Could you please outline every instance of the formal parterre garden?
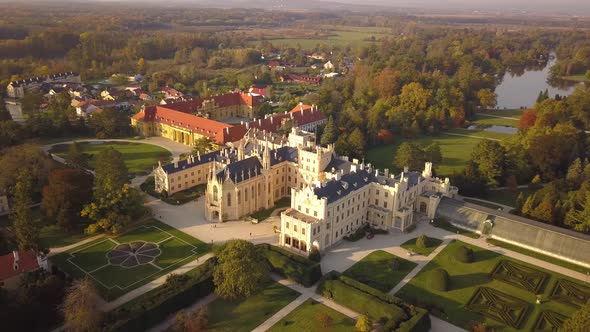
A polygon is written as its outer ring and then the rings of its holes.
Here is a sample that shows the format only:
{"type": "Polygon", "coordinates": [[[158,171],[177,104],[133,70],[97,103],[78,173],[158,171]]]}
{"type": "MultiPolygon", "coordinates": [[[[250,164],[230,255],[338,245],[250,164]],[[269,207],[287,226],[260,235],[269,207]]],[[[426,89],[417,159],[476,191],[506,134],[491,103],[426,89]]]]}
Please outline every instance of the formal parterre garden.
{"type": "Polygon", "coordinates": [[[410,302],[427,309],[433,314],[458,326],[468,328],[474,322],[485,322],[487,326],[497,331],[514,331],[555,330],[568,317],[590,298],[590,285],[585,283],[500,254],[458,241],[453,241],[428,264],[406,285],[396,295],[410,302]],[[435,290],[432,284],[440,282],[432,279],[442,269],[447,272],[448,278],[445,282],[445,290],[435,290]],[[459,258],[458,253],[470,253],[469,259],[459,258]]]}
{"type": "MultiPolygon", "coordinates": [[[[97,154],[102,151],[111,147],[120,152],[123,156],[124,161],[130,174],[134,174],[138,175],[150,173],[154,167],[158,165],[158,161],[165,163],[171,161],[172,153],[166,149],[155,145],[142,143],[114,141],[93,141],[91,142],[79,142],[80,146],[84,154],[89,154],[88,166],[93,169],[97,154]]],[[[57,144],[48,151],[62,158],[66,157],[69,144],[57,144]]]]}
{"type": "Polygon", "coordinates": [[[152,220],[118,236],[112,237],[104,237],[52,257],[51,261],[69,275],[75,278],[81,278],[87,276],[94,280],[101,295],[106,300],[112,300],[132,290],[193,260],[208,251],[208,246],[199,240],[156,220],[152,220]]]}
{"type": "Polygon", "coordinates": [[[299,306],[293,311],[270,328],[268,332],[291,332],[314,331],[322,331],[347,332],[354,331],[355,327],[355,320],[335,310],[312,299],[309,299],[299,306]],[[324,318],[329,316],[329,319],[324,318]]]}
{"type": "Polygon", "coordinates": [[[380,250],[372,252],[347,270],[342,274],[368,285],[383,292],[388,292],[396,286],[417,264],[401,258],[387,252],[380,250]]]}

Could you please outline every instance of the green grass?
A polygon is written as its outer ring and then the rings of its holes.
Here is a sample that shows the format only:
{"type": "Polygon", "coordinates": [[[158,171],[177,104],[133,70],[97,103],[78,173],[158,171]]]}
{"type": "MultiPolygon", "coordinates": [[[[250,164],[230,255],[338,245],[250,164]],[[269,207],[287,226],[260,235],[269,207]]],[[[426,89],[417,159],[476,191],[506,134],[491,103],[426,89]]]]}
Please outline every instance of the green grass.
{"type": "MultiPolygon", "coordinates": [[[[89,142],[81,142],[80,145],[84,153],[91,155],[88,162],[90,168],[94,169],[97,154],[101,151],[111,147],[122,153],[124,161],[130,174],[146,174],[152,171],[153,167],[157,166],[159,160],[165,163],[171,161],[171,152],[161,147],[149,144],[129,142],[124,142],[106,141],[102,144],[93,144],[89,142]]],[[[67,149],[69,144],[59,144],[52,147],[49,152],[53,153],[60,157],[65,158],[67,154],[67,149]]]]}
{"type": "Polygon", "coordinates": [[[319,317],[322,315],[327,315],[332,319],[332,323],[329,327],[328,331],[339,332],[349,332],[355,330],[355,320],[341,313],[311,299],[309,299],[278,322],[267,331],[272,332],[291,332],[314,331],[321,331],[326,330],[320,323],[319,317]]]}
{"type": "MultiPolygon", "coordinates": [[[[500,118],[489,116],[484,116],[487,114],[492,115],[496,115],[491,112],[482,112],[480,113],[476,113],[475,118],[471,123],[478,125],[494,125],[501,126],[518,127],[519,121],[519,117],[511,118],[513,117],[500,118]]],[[[500,114],[495,116],[501,116],[500,114]]]]}
{"type": "Polygon", "coordinates": [[[245,331],[250,331],[261,324],[300,295],[299,293],[285,286],[272,282],[259,293],[241,301],[230,301],[218,298],[209,304],[208,308],[209,320],[207,330],[211,332],[218,331],[229,331],[236,332],[245,331]]]}
{"type": "Polygon", "coordinates": [[[538,315],[544,310],[551,310],[569,317],[576,309],[547,299],[558,278],[570,279],[564,276],[487,250],[458,241],[453,241],[429,263],[403,288],[396,295],[407,301],[427,308],[432,313],[460,327],[466,328],[471,321],[485,321],[488,326],[496,331],[515,331],[497,322],[483,317],[464,308],[464,306],[478,288],[483,286],[495,289],[528,302],[532,311],[528,314],[528,318],[519,331],[530,331],[538,315]],[[490,279],[489,274],[500,260],[509,260],[547,273],[551,276],[542,291],[542,303],[537,305],[535,295],[525,290],[498,280],[490,279]],[[443,268],[450,274],[450,289],[445,292],[436,291],[430,288],[429,272],[437,268],[443,268]],[[473,263],[462,263],[453,258],[453,254],[457,247],[462,245],[473,249],[475,259],[473,263]]]}
{"type": "Polygon", "coordinates": [[[104,237],[57,255],[50,258],[53,263],[73,278],[81,278],[89,274],[96,282],[97,288],[105,300],[110,301],[130,291],[191,261],[209,250],[208,245],[178,230],[156,220],[152,220],[119,236],[113,237],[104,237]],[[109,264],[107,253],[119,243],[127,243],[135,241],[141,241],[158,243],[161,253],[151,264],[144,264],[129,268],[109,264]]]}
{"type": "Polygon", "coordinates": [[[371,253],[345,271],[344,275],[366,284],[383,292],[388,292],[398,284],[416,265],[416,264],[391,254],[382,250],[378,250],[371,253]],[[400,261],[400,267],[394,271],[391,267],[391,261],[395,258],[400,261]]]}
{"type": "Polygon", "coordinates": [[[452,233],[463,235],[471,238],[476,239],[480,238],[480,235],[476,233],[459,228],[454,226],[447,221],[440,218],[435,218],[433,223],[431,223],[432,226],[446,230],[452,233]]]}
{"type": "Polygon", "coordinates": [[[426,237],[428,238],[428,246],[425,248],[421,248],[416,245],[416,242],[417,238],[414,238],[407,241],[402,244],[401,247],[414,253],[421,254],[419,255],[427,256],[431,254],[443,241],[439,239],[430,237],[426,237]]]}
{"type": "Polygon", "coordinates": [[[501,241],[494,239],[487,239],[486,241],[491,244],[523,254],[529,256],[545,261],[549,263],[557,265],[575,271],[586,274],[590,274],[590,269],[585,267],[562,260],[551,256],[545,255],[514,245],[501,241]]]}
{"type": "Polygon", "coordinates": [[[516,191],[512,191],[507,189],[497,190],[488,190],[485,197],[477,197],[486,200],[493,202],[513,207],[516,207],[516,202],[518,195],[522,192],[525,200],[530,195],[537,191],[537,189],[524,188],[520,189],[520,188],[516,191]]]}
{"type": "Polygon", "coordinates": [[[468,198],[464,198],[464,202],[465,201],[469,203],[478,205],[482,206],[496,210],[501,209],[503,209],[502,206],[497,205],[492,203],[482,201],[468,198]]]}
{"type": "Polygon", "coordinates": [[[270,217],[273,211],[279,208],[286,208],[290,207],[290,197],[284,197],[276,201],[274,206],[268,209],[259,211],[254,213],[249,216],[258,220],[258,221],[262,221],[270,217]]]}
{"type": "Polygon", "coordinates": [[[504,117],[519,119],[524,111],[525,110],[519,109],[500,109],[496,110],[490,110],[478,112],[478,113],[487,114],[504,117]]]}
{"type": "MultiPolygon", "coordinates": [[[[483,139],[502,140],[508,138],[512,136],[511,134],[506,134],[502,133],[492,132],[476,129],[472,130],[461,128],[454,128],[440,134],[444,135],[447,133],[464,135],[468,135],[483,139]]],[[[443,156],[444,158],[444,153],[443,156]]]]}

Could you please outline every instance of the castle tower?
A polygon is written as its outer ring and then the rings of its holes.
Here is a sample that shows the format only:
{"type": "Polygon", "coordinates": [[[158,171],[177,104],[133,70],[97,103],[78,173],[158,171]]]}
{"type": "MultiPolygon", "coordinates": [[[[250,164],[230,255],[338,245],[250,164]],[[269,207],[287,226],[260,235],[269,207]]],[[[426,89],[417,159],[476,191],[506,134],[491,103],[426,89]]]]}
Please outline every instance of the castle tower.
{"type": "Polygon", "coordinates": [[[238,161],[243,160],[244,158],[244,149],[245,151],[244,143],[244,139],[242,139],[239,144],[238,147],[238,151],[237,155],[238,161]]]}
{"type": "Polygon", "coordinates": [[[427,179],[433,178],[432,177],[432,163],[430,162],[425,162],[425,167],[423,173],[422,171],[422,176],[427,179]]]}
{"type": "Polygon", "coordinates": [[[268,140],[266,140],[263,154],[263,158],[262,162],[264,170],[265,169],[270,169],[271,167],[271,157],[270,150],[268,142],[268,140]]]}

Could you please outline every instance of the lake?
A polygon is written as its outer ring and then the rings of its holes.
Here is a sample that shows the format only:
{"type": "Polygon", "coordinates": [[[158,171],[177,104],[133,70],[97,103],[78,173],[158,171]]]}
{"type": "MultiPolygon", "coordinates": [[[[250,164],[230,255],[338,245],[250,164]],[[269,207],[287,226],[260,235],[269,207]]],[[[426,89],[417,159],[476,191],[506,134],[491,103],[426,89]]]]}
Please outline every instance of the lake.
{"type": "Polygon", "coordinates": [[[523,75],[518,76],[514,73],[506,72],[500,85],[497,86],[495,91],[498,96],[497,101],[497,107],[501,109],[518,109],[522,107],[528,108],[533,107],[540,91],[547,89],[552,99],[556,94],[563,95],[569,95],[575,90],[575,82],[570,86],[565,88],[561,87],[553,87],[547,81],[549,77],[551,66],[557,61],[552,53],[550,60],[542,70],[526,70],[523,75]]]}

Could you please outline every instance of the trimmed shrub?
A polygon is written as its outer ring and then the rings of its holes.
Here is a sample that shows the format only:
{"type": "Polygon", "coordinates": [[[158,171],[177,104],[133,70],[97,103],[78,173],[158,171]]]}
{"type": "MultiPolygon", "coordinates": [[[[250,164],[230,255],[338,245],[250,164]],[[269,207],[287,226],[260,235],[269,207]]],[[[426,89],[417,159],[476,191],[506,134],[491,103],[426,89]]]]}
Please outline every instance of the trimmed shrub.
{"type": "Polygon", "coordinates": [[[277,247],[266,244],[256,246],[262,250],[262,253],[273,271],[282,275],[307,287],[313,286],[322,276],[321,266],[318,262],[314,262],[306,258],[277,247]]]}
{"type": "Polygon", "coordinates": [[[366,233],[366,228],[363,226],[362,226],[357,229],[356,229],[354,233],[349,236],[345,236],[344,239],[348,241],[354,242],[364,238],[364,237],[366,233]]]}
{"type": "Polygon", "coordinates": [[[474,261],[474,254],[472,249],[462,245],[462,246],[457,247],[454,253],[454,256],[457,261],[464,263],[470,263],[474,261]]]}
{"type": "Polygon", "coordinates": [[[397,305],[401,305],[405,303],[402,300],[396,297],[380,291],[367,285],[356,280],[343,275],[339,276],[339,280],[348,285],[362,291],[375,297],[387,303],[397,305]]]}
{"type": "Polygon", "coordinates": [[[321,260],[321,255],[318,249],[314,247],[311,250],[311,251],[308,258],[312,261],[316,262],[320,262],[321,260]]]}
{"type": "Polygon", "coordinates": [[[416,332],[429,331],[431,327],[431,322],[430,317],[427,310],[419,308],[415,308],[416,314],[412,316],[408,321],[402,322],[396,330],[396,332],[416,332]]]}
{"type": "Polygon", "coordinates": [[[116,309],[108,314],[104,322],[103,331],[129,332],[136,332],[145,331],[156,325],[164,320],[170,315],[192,304],[198,299],[206,296],[214,291],[213,274],[213,269],[216,263],[216,258],[210,258],[204,263],[186,275],[170,276],[165,284],[116,309]]]}
{"type": "Polygon", "coordinates": [[[439,291],[447,291],[449,288],[449,276],[447,271],[441,268],[437,268],[430,272],[429,277],[430,284],[432,289],[439,291]]]}
{"type": "Polygon", "coordinates": [[[416,246],[419,248],[427,248],[429,245],[429,241],[428,237],[424,235],[420,235],[416,240],[416,246]]]}

